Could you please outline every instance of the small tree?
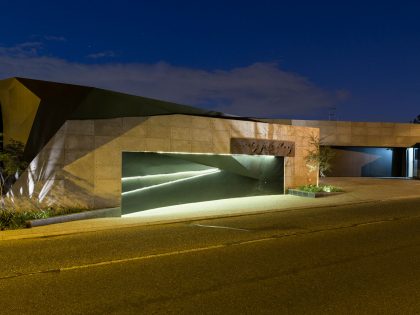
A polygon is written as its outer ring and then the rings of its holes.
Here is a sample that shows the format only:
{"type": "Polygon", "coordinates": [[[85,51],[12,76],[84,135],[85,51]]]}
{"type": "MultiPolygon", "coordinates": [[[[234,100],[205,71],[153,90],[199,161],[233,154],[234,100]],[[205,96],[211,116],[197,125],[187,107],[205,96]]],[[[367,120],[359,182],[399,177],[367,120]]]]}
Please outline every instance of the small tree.
{"type": "Polygon", "coordinates": [[[313,134],[309,137],[308,141],[311,148],[305,157],[305,161],[310,173],[318,170],[320,176],[325,177],[327,172],[331,170],[331,166],[330,161],[335,155],[331,147],[322,145],[322,141],[320,137],[313,134]]]}
{"type": "Polygon", "coordinates": [[[7,145],[3,145],[3,147],[0,153],[0,196],[1,196],[8,191],[21,172],[25,170],[28,164],[24,159],[23,153],[24,151],[24,145],[20,142],[12,139],[7,145]]]}

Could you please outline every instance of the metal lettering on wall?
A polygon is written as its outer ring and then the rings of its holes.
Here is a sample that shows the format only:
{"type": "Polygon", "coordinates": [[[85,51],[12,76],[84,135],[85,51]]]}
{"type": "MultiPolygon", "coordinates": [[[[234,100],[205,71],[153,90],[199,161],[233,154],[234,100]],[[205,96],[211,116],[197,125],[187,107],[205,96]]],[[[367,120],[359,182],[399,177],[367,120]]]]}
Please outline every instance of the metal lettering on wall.
{"type": "Polygon", "coordinates": [[[267,155],[282,156],[293,157],[295,154],[295,146],[294,142],[290,141],[268,140],[255,139],[237,138],[231,138],[230,147],[232,154],[239,154],[262,155],[267,155]]]}

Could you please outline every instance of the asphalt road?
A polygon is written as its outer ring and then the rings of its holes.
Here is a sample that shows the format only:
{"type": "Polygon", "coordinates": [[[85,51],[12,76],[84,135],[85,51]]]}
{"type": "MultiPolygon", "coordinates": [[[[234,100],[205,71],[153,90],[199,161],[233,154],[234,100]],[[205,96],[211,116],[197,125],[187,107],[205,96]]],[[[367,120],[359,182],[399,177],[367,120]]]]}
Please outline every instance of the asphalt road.
{"type": "Polygon", "coordinates": [[[301,210],[147,227],[138,227],[38,239],[0,242],[0,314],[250,314],[420,314],[420,200],[358,204],[351,206],[301,210]]]}

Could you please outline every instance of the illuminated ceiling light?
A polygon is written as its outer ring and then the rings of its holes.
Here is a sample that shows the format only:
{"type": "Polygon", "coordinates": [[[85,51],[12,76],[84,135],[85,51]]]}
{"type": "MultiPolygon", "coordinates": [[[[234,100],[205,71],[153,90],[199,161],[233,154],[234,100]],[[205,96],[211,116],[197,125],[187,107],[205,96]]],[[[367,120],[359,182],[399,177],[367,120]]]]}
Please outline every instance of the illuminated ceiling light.
{"type": "Polygon", "coordinates": [[[122,195],[126,195],[142,191],[153,189],[157,187],[160,187],[165,186],[171,184],[178,183],[183,181],[187,181],[196,178],[206,176],[212,174],[217,173],[221,171],[220,169],[213,169],[206,173],[186,178],[179,179],[171,181],[164,183],[146,187],[141,188],[125,192],[122,192],[122,195]]]}
{"type": "Polygon", "coordinates": [[[123,151],[123,153],[139,153],[137,152],[146,153],[150,153],[165,154],[172,155],[176,154],[189,155],[202,155],[223,156],[250,156],[254,157],[257,156],[266,157],[270,157],[274,158],[277,156],[273,155],[253,155],[245,154],[219,153],[199,152],[178,152],[170,151],[172,152],[166,151],[147,151],[144,150],[140,151],[123,151]]]}
{"type": "Polygon", "coordinates": [[[126,182],[137,180],[146,179],[151,179],[155,178],[157,179],[161,178],[180,177],[188,177],[197,175],[210,173],[214,172],[214,169],[205,169],[207,170],[194,171],[190,171],[178,172],[162,174],[147,175],[137,176],[123,177],[121,181],[126,182]]]}

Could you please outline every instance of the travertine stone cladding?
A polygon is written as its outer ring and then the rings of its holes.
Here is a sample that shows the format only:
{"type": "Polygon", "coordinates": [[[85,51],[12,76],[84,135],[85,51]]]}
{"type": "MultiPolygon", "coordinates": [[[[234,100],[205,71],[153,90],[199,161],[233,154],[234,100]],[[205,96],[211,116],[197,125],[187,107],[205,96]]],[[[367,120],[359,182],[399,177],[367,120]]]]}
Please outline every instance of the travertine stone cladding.
{"type": "MultiPolygon", "coordinates": [[[[120,118],[101,120],[77,120],[68,121],[37,157],[31,164],[31,174],[26,174],[26,182],[29,177],[36,178],[36,186],[32,194],[39,194],[41,190],[48,196],[55,198],[60,195],[91,208],[113,207],[120,205],[122,151],[185,152],[230,154],[230,137],[295,141],[295,157],[285,157],[285,188],[295,187],[304,184],[317,182],[317,173],[308,173],[304,158],[309,148],[309,135],[319,135],[319,129],[302,126],[293,126],[258,122],[179,115],[165,116],[120,118]],[[50,169],[47,173],[44,166],[50,169]]],[[[25,185],[25,180],[23,175],[19,182],[21,187],[25,185]]]]}
{"type": "Polygon", "coordinates": [[[409,147],[420,142],[420,124],[373,122],[356,122],[334,121],[322,121],[288,120],[289,124],[296,126],[302,126],[319,127],[321,138],[326,145],[345,146],[364,146],[387,147],[409,147]]]}

